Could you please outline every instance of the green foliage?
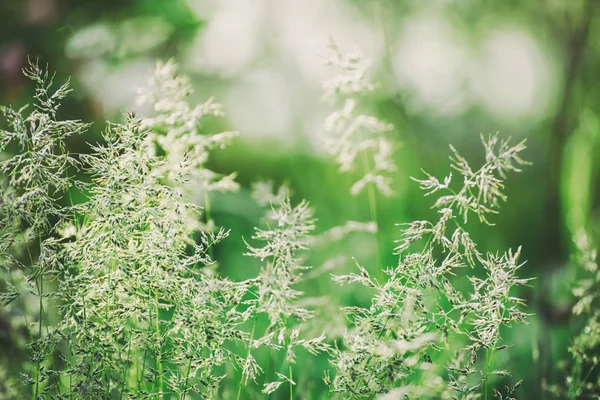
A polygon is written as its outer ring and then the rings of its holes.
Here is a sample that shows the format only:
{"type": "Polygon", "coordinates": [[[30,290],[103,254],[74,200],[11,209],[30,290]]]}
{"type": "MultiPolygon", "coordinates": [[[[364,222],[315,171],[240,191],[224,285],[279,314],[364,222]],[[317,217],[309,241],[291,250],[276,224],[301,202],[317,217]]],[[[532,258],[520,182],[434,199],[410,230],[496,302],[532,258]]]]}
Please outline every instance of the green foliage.
{"type": "MultiPolygon", "coordinates": [[[[363,398],[486,398],[494,392],[498,398],[512,398],[520,383],[495,356],[511,350],[501,334],[503,327],[525,323],[528,316],[518,292],[530,280],[519,276],[521,250],[489,253],[471,238],[469,216],[474,214],[486,227],[504,199],[504,180],[508,171],[519,171],[524,142],[513,146],[494,135],[484,139],[485,162],[476,170],[452,146],[451,167],[460,179],[448,175],[442,181],[430,174],[415,180],[428,196],[436,196],[433,206],[437,218],[403,223],[396,249],[398,265],[384,269],[379,259],[374,273],[357,262],[358,272],[341,275],[334,269],[355,254],[328,257],[320,267],[312,269],[320,248],[363,232],[378,233],[378,223],[349,221],[314,236],[318,225],[308,201],[294,202],[285,186],[273,193],[272,184],[256,183],[253,190],[259,206],[271,205],[265,227],[257,228],[245,247],[248,260],[261,264],[257,276],[237,282],[221,276],[214,247],[229,236],[227,228],[217,228],[208,214],[201,225],[202,209],[189,199],[197,186],[205,197],[205,213],[210,212],[209,192],[238,190],[234,175],[222,175],[209,168],[210,153],[233,140],[235,133],[208,134],[201,125],[205,116],[222,116],[222,108],[211,100],[193,107],[186,102],[192,87],[173,62],[158,65],[148,87],[140,91],[140,102],[151,105],[153,115],[142,118],[127,114],[124,124],[109,123],[99,144],[91,145],[87,154],[69,154],[64,141],[70,136],[83,133],[88,126],[80,121],[61,121],[57,116],[60,100],[69,92],[67,84],[52,92],[52,78],[35,64],[24,72],[37,84],[35,109],[29,114],[3,107],[11,131],[1,130],[1,252],[3,279],[0,302],[11,319],[11,331],[26,330],[24,337],[11,339],[16,349],[30,358],[13,370],[0,369],[3,382],[0,391],[6,398],[106,399],[139,398],[181,399],[192,398],[320,397],[363,398]],[[310,285],[328,280],[330,271],[338,284],[360,284],[371,304],[344,304],[334,308],[335,291],[316,298],[310,285]],[[304,382],[306,365],[316,365],[326,384],[313,394],[314,382],[304,382]],[[75,205],[68,195],[74,187],[86,194],[86,201],[75,205]],[[90,180],[81,182],[67,168],[80,168],[90,180]]],[[[382,135],[390,127],[368,115],[354,115],[354,102],[347,98],[343,110],[327,121],[342,136],[327,145],[344,170],[349,170],[360,156],[366,173],[354,186],[353,193],[368,188],[371,201],[377,187],[384,195],[391,191],[389,150],[394,146],[382,135]]],[[[343,57],[334,46],[336,61],[347,75],[331,84],[335,93],[352,96],[372,89],[354,57],[343,57]]],[[[590,336],[597,338],[595,313],[571,349],[576,359],[573,373],[582,388],[581,368],[598,360],[585,357],[590,336]]],[[[583,280],[576,293],[580,299],[575,312],[591,312],[596,281],[583,280]]],[[[596,272],[589,246],[583,246],[587,271],[596,272]]]]}

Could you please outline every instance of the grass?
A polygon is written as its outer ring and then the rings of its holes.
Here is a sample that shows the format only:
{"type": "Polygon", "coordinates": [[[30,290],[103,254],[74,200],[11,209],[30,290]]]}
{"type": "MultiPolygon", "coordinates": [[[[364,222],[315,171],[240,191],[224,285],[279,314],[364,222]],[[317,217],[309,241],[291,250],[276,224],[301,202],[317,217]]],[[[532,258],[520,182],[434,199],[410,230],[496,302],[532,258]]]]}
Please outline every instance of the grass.
{"type": "MultiPolygon", "coordinates": [[[[263,207],[265,221],[245,243],[247,259],[260,267],[257,275],[241,281],[221,276],[215,246],[229,237],[228,228],[215,226],[210,200],[213,192],[239,190],[235,174],[220,175],[207,167],[212,149],[226,147],[238,134],[233,132],[211,134],[200,129],[204,116],[223,117],[223,108],[211,99],[193,108],[186,101],[192,90],[189,80],[178,73],[175,62],[159,63],[147,87],[140,91],[139,102],[152,105],[152,116],[141,118],[129,113],[122,124],[109,123],[101,141],[84,154],[70,154],[65,141],[72,135],[86,135],[87,123],[57,118],[60,102],[69,92],[68,82],[55,90],[52,76],[33,62],[24,74],[36,84],[34,107],[17,109],[2,107],[8,127],[1,131],[0,256],[3,262],[3,290],[0,301],[16,332],[21,325],[28,334],[13,343],[21,354],[21,364],[12,368],[0,363],[4,398],[108,399],[269,398],[313,398],[316,383],[306,381],[308,365],[319,369],[324,381],[319,398],[490,398],[512,398],[521,383],[496,356],[512,350],[501,334],[508,327],[528,322],[525,301],[518,297],[519,288],[533,283],[520,275],[521,249],[484,253],[470,235],[471,221],[490,226],[506,198],[503,192],[507,175],[528,164],[520,157],[526,146],[495,135],[482,137],[484,162],[475,168],[451,145],[449,173],[441,179],[426,173],[416,181],[435,212],[435,218],[401,223],[394,266],[384,266],[380,236],[376,235],[376,259],[368,269],[355,259],[354,272],[339,274],[337,254],[317,268],[309,267],[317,250],[349,236],[378,231],[377,196],[392,194],[393,150],[396,146],[387,135],[394,127],[360,110],[376,86],[366,79],[366,64],[357,54],[343,55],[334,43],[328,64],[340,68],[340,74],[325,84],[325,96],[339,107],[324,123],[325,147],[343,172],[358,171],[361,176],[350,188],[352,196],[367,190],[372,221],[365,223],[349,222],[316,235],[315,211],[306,200],[293,201],[289,189],[258,181],[254,186],[257,207],[263,207]],[[330,279],[369,296],[368,304],[343,304],[326,318],[338,293],[322,291],[322,282],[330,279]],[[198,187],[205,201],[204,210],[190,200],[198,187]],[[85,200],[74,205],[71,193],[75,189],[86,195],[85,200]],[[316,279],[319,297],[304,293],[316,279]],[[87,176],[85,182],[68,173],[74,169],[87,176]]],[[[590,277],[578,280],[576,315],[592,314],[570,350],[575,358],[566,386],[550,388],[573,399],[598,388],[590,379],[600,360],[587,354],[588,345],[600,341],[596,304],[597,272],[595,252],[586,236],[578,238],[579,264],[590,277]]]]}

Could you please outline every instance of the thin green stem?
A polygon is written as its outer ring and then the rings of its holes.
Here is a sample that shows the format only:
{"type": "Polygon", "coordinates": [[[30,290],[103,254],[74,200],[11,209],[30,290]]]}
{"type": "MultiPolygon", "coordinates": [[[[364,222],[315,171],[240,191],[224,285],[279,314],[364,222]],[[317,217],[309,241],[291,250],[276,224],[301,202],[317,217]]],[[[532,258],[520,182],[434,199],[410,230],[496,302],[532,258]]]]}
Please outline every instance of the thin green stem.
{"type": "Polygon", "coordinates": [[[127,374],[129,370],[129,365],[131,365],[130,355],[131,353],[131,337],[130,335],[128,342],[127,361],[125,364],[123,369],[122,384],[119,396],[120,399],[122,399],[123,394],[125,387],[127,378],[127,374]]]}
{"type": "Polygon", "coordinates": [[[184,385],[184,389],[182,393],[181,400],[185,400],[185,398],[187,391],[189,378],[191,369],[192,358],[190,355],[188,362],[185,381],[184,385]]]}
{"type": "MultiPolygon", "coordinates": [[[[265,375],[264,382],[263,384],[265,385],[271,382],[271,378],[273,374],[273,372],[275,361],[274,355],[272,349],[269,349],[269,362],[267,372],[265,375]]],[[[269,393],[267,399],[271,397],[269,393]]]]}
{"type": "Polygon", "coordinates": [[[140,391],[142,387],[142,383],[144,379],[144,373],[146,361],[146,355],[147,349],[144,349],[142,360],[142,367],[140,371],[140,376],[138,379],[138,392],[140,391]]]}
{"type": "MultiPolygon", "coordinates": [[[[207,187],[205,185],[204,190],[204,204],[205,202],[204,211],[205,213],[207,226],[211,229],[209,230],[212,231],[212,225],[211,206],[209,192],[207,187]]],[[[212,246],[209,246],[207,250],[208,250],[208,254],[211,260],[213,260],[213,250],[212,246]]]]}
{"type": "MultiPolygon", "coordinates": [[[[73,212],[73,219],[75,227],[75,232],[76,238],[79,231],[79,225],[77,217],[73,212]]],[[[70,188],[66,191],[69,199],[69,203],[72,209],[74,205],[73,197],[70,188]]],[[[72,374],[69,374],[69,397],[72,398],[73,391],[72,386],[72,374]]],[[[72,348],[67,349],[68,353],[69,367],[71,367],[72,359],[72,348]]],[[[69,174],[68,166],[65,171],[65,175],[67,180],[71,181],[71,178],[69,174]]],[[[84,319],[85,317],[85,308],[84,310],[84,319]]]]}
{"type": "Polygon", "coordinates": [[[159,375],[159,389],[158,398],[163,400],[163,386],[164,388],[163,376],[162,357],[160,353],[161,351],[160,327],[159,314],[159,303],[158,294],[159,293],[155,292],[155,319],[156,341],[156,349],[158,353],[156,355],[156,362],[159,375]]]}
{"type": "MultiPolygon", "coordinates": [[[[70,374],[68,375],[69,383],[69,397],[71,400],[73,395],[72,382],[72,374],[70,374]]],[[[69,367],[71,367],[72,363],[72,353],[71,348],[68,348],[68,359],[69,367]]]]}
{"type": "MultiPolygon", "coordinates": [[[[488,398],[488,390],[489,368],[493,360],[493,356],[497,346],[499,338],[499,330],[502,324],[506,310],[506,307],[503,307],[502,312],[500,316],[500,322],[498,328],[498,335],[495,339],[491,348],[486,348],[485,373],[484,389],[485,393],[484,396],[485,400],[489,399],[488,398]]],[[[504,304],[508,299],[508,293],[504,298],[502,304],[504,304]]]]}
{"type": "MultiPolygon", "coordinates": [[[[255,311],[254,314],[254,319],[252,328],[251,335],[248,347],[248,350],[246,358],[246,363],[249,358],[251,354],[252,344],[254,337],[256,325],[258,315],[255,311]]],[[[247,380],[247,375],[245,369],[242,374],[238,388],[238,390],[236,400],[239,400],[241,395],[242,386],[246,384],[247,380]]]]}
{"type": "MultiPolygon", "coordinates": [[[[289,365],[288,364],[289,382],[289,400],[293,400],[293,380],[292,382],[293,375],[292,362],[288,361],[289,365]]],[[[289,351],[291,344],[291,337],[289,336],[285,338],[286,347],[289,351]]],[[[284,316],[284,326],[283,324],[284,329],[287,328],[287,318],[288,317],[284,316]]],[[[286,360],[286,356],[284,355],[282,362],[282,368],[285,364],[286,360]]]]}
{"type": "MultiPolygon", "coordinates": [[[[367,192],[369,204],[369,208],[371,220],[375,224],[376,228],[375,236],[376,242],[376,267],[378,279],[383,280],[383,270],[384,268],[382,259],[381,242],[379,225],[378,220],[377,204],[375,190],[372,184],[367,184],[367,192]]],[[[363,151],[361,154],[361,159],[363,166],[365,174],[369,172],[369,164],[366,153],[363,151]]]]}
{"type": "MultiPolygon", "coordinates": [[[[43,320],[43,301],[42,297],[43,291],[43,279],[39,279],[36,277],[35,281],[36,287],[38,290],[39,307],[38,314],[39,321],[38,326],[38,340],[42,338],[43,320]]],[[[39,355],[37,355],[35,387],[33,397],[34,400],[38,398],[39,390],[39,386],[41,367],[41,361],[39,355]]],[[[28,245],[25,236],[21,230],[20,234],[27,251],[32,271],[34,263],[32,254],[28,245]]]]}
{"type": "MultiPolygon", "coordinates": [[[[108,374],[106,372],[106,368],[104,368],[104,356],[102,359],[102,376],[105,382],[107,394],[107,396],[110,392],[110,382],[108,374]]],[[[110,320],[109,317],[110,301],[111,297],[109,296],[106,300],[104,307],[104,321],[106,324],[110,320]]],[[[109,264],[108,275],[108,290],[114,292],[112,289],[112,273],[114,262],[110,260],[109,264]]]]}
{"type": "Polygon", "coordinates": [[[289,365],[289,399],[292,400],[293,400],[293,370],[291,362],[289,365]]]}
{"type": "Polygon", "coordinates": [[[489,365],[491,358],[490,350],[488,347],[485,352],[485,370],[484,391],[484,399],[487,400],[488,398],[488,373],[489,365]]]}
{"type": "Polygon", "coordinates": [[[576,390],[576,395],[583,386],[586,383],[594,369],[600,364],[600,360],[597,360],[594,364],[588,371],[586,375],[583,379],[579,384],[578,388],[576,390]]]}

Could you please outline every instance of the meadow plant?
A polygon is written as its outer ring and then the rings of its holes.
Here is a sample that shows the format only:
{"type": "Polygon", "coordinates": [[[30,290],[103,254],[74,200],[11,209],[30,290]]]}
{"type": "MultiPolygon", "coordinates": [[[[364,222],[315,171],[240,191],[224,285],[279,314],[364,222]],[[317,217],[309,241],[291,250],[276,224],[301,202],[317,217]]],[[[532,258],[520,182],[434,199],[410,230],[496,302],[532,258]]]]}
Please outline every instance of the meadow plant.
{"type": "MultiPolygon", "coordinates": [[[[178,183],[200,169],[202,163],[185,163],[173,171],[165,165],[172,160],[155,154],[149,126],[155,126],[129,115],[125,124],[110,124],[103,137],[105,143],[92,146],[91,153],[74,158],[66,150],[65,137],[83,132],[88,126],[78,121],[57,121],[56,116],[60,100],[68,93],[68,83],[51,93],[52,78],[34,63],[24,73],[37,84],[35,110],[25,117],[23,111],[3,108],[13,131],[2,131],[3,172],[2,191],[3,248],[2,257],[8,277],[2,298],[4,307],[21,298],[20,313],[28,330],[31,366],[25,366],[20,379],[32,387],[33,397],[98,399],[131,396],[138,398],[184,398],[191,395],[212,398],[221,379],[215,369],[233,357],[223,342],[241,340],[245,334],[236,328],[245,321],[237,309],[247,285],[212,276],[205,267],[213,262],[207,253],[212,246],[228,235],[224,229],[208,233],[196,232],[199,208],[187,201],[180,191],[164,183],[166,177],[178,183]],[[35,312],[25,309],[27,291],[18,290],[14,270],[28,273],[24,282],[36,288],[27,290],[40,301],[35,312]],[[73,185],[86,192],[88,202],[63,207],[56,202],[73,185]],[[29,261],[26,265],[18,260],[18,245],[25,245],[33,238],[39,239],[37,260],[27,246],[29,261]],[[66,173],[69,166],[82,167],[93,179],[88,185],[78,182],[66,173]],[[52,292],[44,291],[44,284],[52,284],[52,292]]],[[[232,187],[224,178],[210,184],[232,187]]]]}
{"type": "MultiPolygon", "coordinates": [[[[35,83],[35,103],[29,113],[27,105],[18,110],[2,106],[0,108],[10,126],[10,130],[3,130],[0,150],[4,156],[0,165],[2,173],[2,226],[10,229],[17,225],[26,224],[33,237],[50,229],[51,219],[65,217],[57,201],[71,185],[67,172],[68,167],[76,168],[79,162],[67,152],[65,140],[70,136],[80,134],[86,130],[87,125],[77,120],[58,120],[57,115],[61,100],[70,92],[69,81],[52,92],[53,78],[36,63],[32,63],[24,71],[25,76],[35,83]]],[[[23,226],[17,226],[17,230],[23,226]]]]}
{"type": "Polygon", "coordinates": [[[334,157],[341,172],[349,172],[355,170],[362,170],[362,177],[352,185],[350,192],[356,196],[368,186],[373,185],[382,193],[387,196],[391,195],[393,191],[391,187],[392,181],[388,175],[396,169],[392,158],[395,145],[384,135],[393,129],[392,125],[361,111],[360,100],[375,89],[375,85],[367,78],[368,64],[357,50],[348,54],[342,53],[336,43],[331,38],[329,44],[330,53],[324,63],[338,70],[338,74],[324,83],[324,99],[340,106],[326,118],[323,129],[326,134],[325,149],[334,157]]]}
{"type": "Polygon", "coordinates": [[[471,238],[465,225],[470,214],[478,215],[480,221],[489,224],[488,215],[496,213],[500,201],[506,199],[502,193],[504,173],[525,163],[518,155],[525,148],[524,141],[513,147],[493,135],[483,141],[486,153],[485,164],[476,170],[452,147],[451,166],[462,177],[455,190],[451,173],[441,181],[427,173],[425,179],[415,179],[427,195],[439,195],[433,206],[439,216],[435,221],[421,220],[403,225],[396,250],[399,258],[398,266],[385,271],[386,278],[382,281],[372,277],[366,269],[358,265],[359,273],[333,277],[339,284],[357,283],[374,292],[370,307],[346,307],[345,311],[353,323],[344,338],[343,347],[335,350],[332,362],[336,372],[331,384],[332,390],[350,398],[369,398],[394,390],[398,397],[475,398],[488,395],[488,383],[492,375],[509,375],[506,371],[490,371],[494,352],[507,347],[501,343],[500,326],[525,322],[527,314],[522,311],[523,301],[513,295],[513,288],[526,284],[530,279],[518,278],[520,250],[483,254],[471,238]],[[461,279],[470,282],[471,290],[462,290],[461,279]],[[477,362],[482,352],[486,354],[483,361],[477,362]]]}
{"type": "Polygon", "coordinates": [[[328,45],[330,52],[324,64],[336,69],[339,73],[324,83],[324,99],[336,105],[337,109],[326,118],[323,128],[325,135],[324,148],[335,160],[341,172],[349,172],[353,171],[361,176],[350,188],[350,193],[356,196],[366,189],[368,196],[370,214],[376,237],[376,270],[381,271],[384,267],[382,261],[383,257],[379,237],[376,190],[386,196],[393,195],[391,173],[397,169],[393,159],[395,144],[385,135],[393,130],[393,126],[363,111],[365,98],[377,87],[367,78],[368,63],[357,50],[347,54],[343,53],[331,37],[328,45]]]}
{"type": "MultiPolygon", "coordinates": [[[[218,174],[206,167],[211,150],[217,148],[223,149],[239,134],[235,132],[222,132],[208,135],[203,128],[203,121],[208,117],[225,117],[223,107],[210,98],[201,104],[191,107],[186,99],[194,92],[187,76],[178,74],[177,65],[172,59],[164,63],[159,61],[146,87],[140,89],[136,104],[141,106],[150,105],[154,114],[142,119],[141,127],[151,132],[148,136],[164,153],[164,162],[163,171],[165,176],[182,183],[180,171],[188,171],[188,177],[195,185],[199,184],[204,197],[207,223],[210,230],[213,223],[210,213],[209,191],[236,191],[240,187],[235,181],[235,173],[224,175],[218,174]]],[[[151,146],[150,151],[156,151],[151,146]]],[[[187,189],[192,189],[188,184],[187,189]]]]}
{"type": "Polygon", "coordinates": [[[293,395],[293,365],[296,361],[295,348],[301,346],[313,354],[329,350],[329,346],[325,341],[325,335],[307,339],[300,337],[303,322],[313,318],[311,311],[298,305],[297,302],[302,293],[294,288],[303,278],[303,271],[310,270],[309,266],[304,266],[298,252],[307,249],[307,237],[315,229],[313,211],[305,200],[293,207],[288,192],[284,189],[277,192],[281,195],[279,204],[272,206],[271,221],[267,229],[256,228],[253,239],[267,243],[261,247],[248,246],[248,256],[256,258],[264,263],[259,275],[254,281],[257,296],[247,301],[254,320],[251,336],[248,345],[248,352],[245,360],[240,391],[247,378],[254,379],[261,368],[255,361],[251,353],[252,349],[263,345],[274,351],[283,351],[285,355],[284,359],[288,366],[288,375],[276,372],[279,379],[265,384],[262,393],[269,394],[275,391],[285,382],[289,383],[290,399],[293,395]],[[255,337],[256,320],[259,314],[266,314],[269,324],[261,338],[255,337]]]}
{"type": "MultiPolygon", "coordinates": [[[[3,269],[0,303],[10,320],[14,353],[26,354],[30,360],[14,370],[0,368],[0,393],[4,398],[93,399],[171,399],[287,396],[291,399],[310,395],[299,391],[298,353],[323,361],[333,368],[324,376],[330,395],[348,398],[486,398],[495,388],[494,376],[506,377],[510,372],[495,369],[494,354],[507,348],[501,337],[502,326],[525,322],[527,315],[515,291],[530,280],[519,276],[519,250],[485,254],[472,239],[466,226],[471,215],[488,226],[503,200],[505,172],[520,170],[525,142],[513,146],[494,135],[484,139],[485,163],[476,170],[452,147],[451,167],[459,177],[415,179],[428,196],[434,197],[435,219],[403,224],[396,251],[399,263],[375,277],[360,264],[356,273],[334,276],[335,283],[358,285],[373,296],[369,306],[339,306],[334,294],[305,295],[300,286],[333,273],[351,258],[346,254],[335,254],[313,269],[310,265],[312,251],[358,232],[377,233],[377,217],[370,222],[349,221],[316,234],[314,211],[305,200],[293,204],[286,187],[274,190],[272,183],[255,184],[253,194],[261,206],[270,206],[265,226],[256,229],[246,245],[246,255],[260,263],[258,275],[239,282],[220,277],[212,248],[229,236],[229,230],[215,228],[210,215],[209,191],[236,190],[235,174],[220,174],[206,167],[212,150],[226,146],[237,134],[229,132],[208,134],[202,123],[208,118],[223,116],[222,107],[211,100],[192,108],[187,101],[192,89],[188,78],[178,74],[175,62],[158,63],[148,86],[140,91],[139,104],[151,105],[151,114],[141,118],[130,112],[121,123],[108,123],[100,143],[90,145],[89,153],[76,155],[67,151],[67,138],[84,133],[88,125],[76,120],[58,119],[59,102],[69,93],[68,83],[53,91],[53,78],[35,63],[24,72],[36,85],[34,110],[2,108],[10,130],[0,130],[0,257],[3,269]],[[204,210],[189,199],[196,186],[205,195],[204,210]],[[269,366],[259,364],[258,353],[268,354],[269,366]],[[77,190],[85,200],[75,204],[71,193],[77,190]],[[199,224],[203,211],[208,225],[199,224]],[[288,386],[287,395],[275,390],[288,386]]],[[[392,126],[359,111],[359,98],[375,89],[366,78],[366,65],[358,55],[342,55],[333,43],[329,64],[341,68],[341,74],[326,84],[326,96],[343,104],[328,118],[325,129],[333,135],[326,145],[344,172],[356,169],[360,158],[364,174],[350,189],[355,195],[367,187],[372,208],[374,189],[391,195],[392,143],[385,136],[392,126]]],[[[598,317],[593,310],[597,278],[581,281],[577,311],[594,313],[582,335],[597,331],[598,317]]],[[[576,387],[569,392],[588,389],[581,371],[598,360],[586,357],[587,335],[574,343],[576,387]]],[[[598,274],[590,251],[584,263],[588,272],[598,274]]],[[[518,382],[496,396],[510,399],[518,382]]]]}
{"type": "Polygon", "coordinates": [[[3,267],[2,295],[0,304],[5,311],[16,316],[10,322],[15,331],[25,330],[27,334],[26,342],[31,351],[31,364],[22,372],[21,379],[34,387],[32,391],[36,398],[40,392],[40,382],[49,378],[49,373],[43,371],[45,360],[52,355],[46,336],[51,332],[46,324],[52,320],[52,314],[47,312],[49,294],[46,287],[54,285],[57,261],[54,234],[56,224],[68,217],[59,202],[72,184],[69,175],[80,163],[67,152],[66,141],[70,136],[80,134],[86,130],[87,124],[77,120],[61,120],[57,118],[60,102],[70,91],[68,82],[53,91],[54,77],[40,67],[38,63],[31,63],[23,72],[35,85],[34,105],[31,109],[26,106],[16,110],[9,107],[0,107],[9,125],[9,130],[0,130],[0,192],[0,257],[3,267]]]}
{"type": "Polygon", "coordinates": [[[77,397],[109,397],[114,389],[122,395],[131,394],[138,398],[161,398],[167,393],[183,398],[190,392],[209,398],[216,391],[220,378],[214,370],[229,358],[223,346],[224,341],[240,339],[240,334],[237,329],[241,316],[231,312],[239,302],[245,291],[244,285],[213,277],[203,271],[203,266],[213,263],[207,254],[207,249],[228,235],[224,230],[209,235],[203,234],[199,243],[193,240],[195,221],[190,221],[189,216],[200,211],[171,187],[161,183],[164,162],[148,151],[149,141],[140,120],[130,115],[124,125],[111,124],[104,135],[105,145],[94,146],[92,154],[80,156],[94,180],[89,188],[90,200],[75,209],[90,221],[81,227],[75,239],[67,245],[67,259],[73,272],[65,277],[59,293],[65,302],[61,332],[69,339],[69,346],[78,357],[71,367],[76,374],[71,383],[77,397]]]}

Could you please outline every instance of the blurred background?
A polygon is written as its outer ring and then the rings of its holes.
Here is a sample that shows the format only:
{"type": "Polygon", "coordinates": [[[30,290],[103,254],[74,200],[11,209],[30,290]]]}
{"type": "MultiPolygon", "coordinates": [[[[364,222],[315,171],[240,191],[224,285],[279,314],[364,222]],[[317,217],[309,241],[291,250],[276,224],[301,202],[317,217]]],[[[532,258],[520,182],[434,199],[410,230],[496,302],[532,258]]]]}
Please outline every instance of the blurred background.
{"type": "MultiPolygon", "coordinates": [[[[408,177],[420,175],[420,167],[439,177],[448,174],[448,144],[452,144],[469,160],[478,163],[484,158],[479,135],[499,131],[502,137],[512,136],[515,142],[527,138],[526,159],[534,164],[507,179],[508,200],[492,228],[473,225],[473,236],[484,250],[494,251],[523,245],[523,275],[536,278],[532,289],[522,294],[529,303],[530,325],[506,331],[506,341],[514,346],[505,365],[524,381],[519,398],[543,398],[542,384],[562,381],[561,360],[567,358],[568,337],[578,326],[569,314],[572,303],[568,286],[576,272],[570,260],[572,233],[585,226],[597,237],[600,233],[600,137],[599,133],[600,5],[596,0],[428,0],[218,0],[3,0],[0,9],[0,104],[19,106],[29,102],[33,89],[20,72],[29,57],[47,63],[60,82],[71,76],[73,89],[62,111],[65,117],[95,122],[87,136],[73,139],[72,148],[81,151],[98,139],[108,120],[120,121],[124,111],[135,109],[136,89],[145,83],[156,61],[173,57],[193,81],[192,105],[212,96],[225,107],[226,119],[208,122],[208,131],[237,130],[241,133],[234,145],[213,155],[212,168],[222,173],[237,171],[243,189],[237,193],[216,196],[211,202],[216,223],[232,230],[230,238],[216,249],[221,274],[238,280],[256,275],[260,264],[242,255],[253,226],[260,224],[263,212],[249,197],[250,184],[262,178],[289,184],[296,199],[305,198],[315,207],[319,232],[349,220],[370,221],[368,196],[353,197],[348,193],[354,177],[338,173],[332,160],[322,150],[322,123],[333,108],[322,100],[322,82],[336,72],[323,67],[329,35],[347,52],[358,47],[371,62],[369,73],[378,86],[371,98],[375,115],[395,125],[397,171],[394,177],[395,196],[377,198],[379,235],[357,234],[322,251],[322,258],[351,254],[367,267],[373,264],[375,241],[379,241],[387,266],[398,262],[392,251],[399,232],[395,224],[429,217],[431,203],[408,177]]],[[[371,294],[336,288],[338,304],[367,303],[371,294]]],[[[314,394],[321,390],[322,365],[304,371],[312,376],[314,394]]],[[[305,290],[326,293],[334,284],[322,281],[305,290]]],[[[338,274],[355,268],[352,262],[335,267],[338,274]]]]}

